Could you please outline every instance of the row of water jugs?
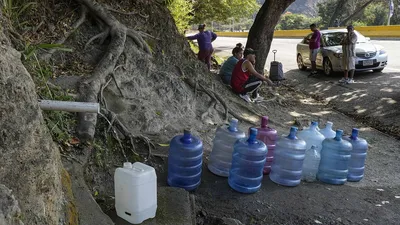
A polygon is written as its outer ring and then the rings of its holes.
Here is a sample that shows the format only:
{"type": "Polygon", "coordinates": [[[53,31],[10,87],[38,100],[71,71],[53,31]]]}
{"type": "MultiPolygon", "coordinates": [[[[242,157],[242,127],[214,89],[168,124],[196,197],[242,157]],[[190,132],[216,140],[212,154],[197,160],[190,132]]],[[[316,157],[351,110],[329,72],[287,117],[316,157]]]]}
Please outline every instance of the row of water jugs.
{"type": "MultiPolygon", "coordinates": [[[[364,139],[358,137],[358,129],[353,128],[351,136],[342,138],[343,130],[332,131],[332,122],[327,122],[325,129],[318,129],[318,122],[312,122],[311,126],[297,133],[297,127],[291,127],[289,135],[278,138],[277,131],[268,126],[268,117],[264,116],[261,120],[261,126],[257,128],[250,128],[248,139],[243,131],[238,129],[238,120],[232,119],[229,124],[217,128],[208,165],[209,170],[216,175],[228,177],[228,183],[234,190],[244,193],[252,193],[260,190],[263,174],[269,174],[270,179],[275,183],[286,186],[297,186],[302,179],[311,182],[317,179],[323,182],[331,184],[343,184],[347,181],[360,181],[364,175],[364,167],[368,145],[364,139]]],[[[168,162],[168,182],[170,186],[180,187],[190,191],[195,189],[199,186],[201,181],[203,148],[201,140],[191,134],[189,130],[185,130],[183,135],[178,135],[171,140],[168,162]]]]}

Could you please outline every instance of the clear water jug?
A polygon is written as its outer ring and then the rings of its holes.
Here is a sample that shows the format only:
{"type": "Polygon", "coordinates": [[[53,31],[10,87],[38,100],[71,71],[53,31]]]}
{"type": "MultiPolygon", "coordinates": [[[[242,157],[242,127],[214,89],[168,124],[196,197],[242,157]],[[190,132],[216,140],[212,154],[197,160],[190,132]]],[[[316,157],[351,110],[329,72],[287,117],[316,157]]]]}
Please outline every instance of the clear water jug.
{"type": "Polygon", "coordinates": [[[274,160],[271,167],[270,179],[274,182],[281,185],[288,186],[296,186],[300,184],[302,173],[302,169],[305,156],[306,142],[296,137],[297,127],[291,127],[290,134],[286,137],[281,137],[277,142],[274,154],[274,160]]]}
{"type": "Polygon", "coordinates": [[[276,130],[268,126],[268,120],[269,120],[268,116],[263,116],[261,119],[261,127],[257,128],[258,132],[257,139],[262,141],[266,144],[268,151],[266,158],[266,162],[263,170],[264,174],[269,174],[270,172],[274,156],[273,156],[276,143],[277,139],[278,139],[276,130]]]}
{"type": "Polygon", "coordinates": [[[316,147],[317,146],[312,145],[311,148],[307,149],[305,153],[305,157],[303,165],[302,174],[302,180],[304,180],[308,182],[313,182],[316,180],[316,176],[318,171],[320,160],[320,154],[316,147]]]}
{"type": "Polygon", "coordinates": [[[352,146],[348,141],[342,139],[343,130],[337,130],[335,138],[328,138],[323,141],[321,153],[321,159],[318,172],[317,177],[320,181],[331,184],[343,184],[347,181],[348,169],[349,161],[351,156],[352,146]]]}
{"type": "Polygon", "coordinates": [[[156,174],[154,168],[139,162],[133,164],[126,162],[122,168],[117,168],[114,175],[115,195],[115,207],[118,216],[133,224],[141,224],[144,220],[155,217],[157,208],[157,183],[156,174]]]}
{"type": "Polygon", "coordinates": [[[201,180],[203,147],[202,142],[198,137],[193,136],[189,130],[185,130],[183,135],[176,136],[171,140],[170,145],[168,160],[168,176],[167,181],[170,186],[183,188],[189,191],[196,189],[200,184],[201,180]]]}
{"type": "Polygon", "coordinates": [[[352,148],[350,161],[349,163],[347,179],[348,181],[357,182],[361,180],[364,176],[365,162],[367,154],[368,146],[368,144],[366,140],[359,137],[358,138],[359,130],[355,128],[353,128],[352,131],[352,135],[348,137],[344,137],[343,139],[348,141],[352,144],[352,148]]]}
{"type": "Polygon", "coordinates": [[[326,137],[324,138],[334,138],[336,136],[336,132],[332,129],[333,123],[329,121],[326,124],[325,128],[319,130],[320,133],[326,137]]]}
{"type": "Polygon", "coordinates": [[[242,138],[245,138],[245,133],[238,129],[238,119],[232,118],[229,125],[224,125],[217,128],[214,140],[213,141],[213,147],[208,165],[209,170],[213,173],[220,176],[228,177],[231,166],[232,161],[233,147],[236,141],[242,138]]]}
{"type": "Polygon", "coordinates": [[[228,182],[231,188],[239,192],[244,193],[253,193],[258,191],[261,187],[261,183],[263,176],[263,169],[265,164],[267,152],[268,151],[266,145],[261,141],[256,139],[257,133],[257,129],[251,127],[250,131],[249,138],[240,139],[235,143],[234,148],[232,164],[228,178],[228,182]]]}
{"type": "Polygon", "coordinates": [[[322,147],[322,143],[325,138],[317,129],[318,125],[318,122],[313,121],[310,126],[310,127],[301,131],[297,132],[297,137],[300,139],[304,140],[306,143],[306,149],[310,149],[312,145],[314,145],[317,151],[320,152],[322,147]]]}

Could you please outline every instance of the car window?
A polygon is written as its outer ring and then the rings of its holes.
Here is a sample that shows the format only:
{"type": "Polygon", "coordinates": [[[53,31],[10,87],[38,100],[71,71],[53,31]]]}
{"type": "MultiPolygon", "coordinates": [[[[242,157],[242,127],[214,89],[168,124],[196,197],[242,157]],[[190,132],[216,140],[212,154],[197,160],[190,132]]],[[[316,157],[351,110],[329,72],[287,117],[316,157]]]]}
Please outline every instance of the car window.
{"type": "Polygon", "coordinates": [[[326,46],[336,46],[341,45],[341,42],[344,37],[347,34],[343,32],[335,32],[333,33],[325,33],[323,36],[323,42],[324,42],[326,46]]]}

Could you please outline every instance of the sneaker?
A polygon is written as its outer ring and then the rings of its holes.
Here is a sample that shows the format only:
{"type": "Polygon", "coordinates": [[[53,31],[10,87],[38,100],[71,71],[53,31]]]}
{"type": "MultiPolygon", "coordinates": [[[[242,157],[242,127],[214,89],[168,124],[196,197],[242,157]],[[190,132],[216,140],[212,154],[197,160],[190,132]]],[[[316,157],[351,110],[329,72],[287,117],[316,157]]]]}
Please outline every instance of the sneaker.
{"type": "Polygon", "coordinates": [[[347,84],[351,84],[356,82],[352,79],[348,79],[346,83],[347,84]]]}
{"type": "Polygon", "coordinates": [[[348,79],[343,77],[340,81],[339,79],[339,83],[347,83],[348,79]]]}
{"type": "Polygon", "coordinates": [[[245,95],[240,94],[239,96],[247,102],[251,103],[252,102],[253,102],[249,95],[245,94],[245,95]]]}
{"type": "Polygon", "coordinates": [[[264,101],[264,97],[261,97],[257,92],[257,94],[256,98],[253,98],[253,101],[258,102],[262,101],[263,99],[264,101]]]}

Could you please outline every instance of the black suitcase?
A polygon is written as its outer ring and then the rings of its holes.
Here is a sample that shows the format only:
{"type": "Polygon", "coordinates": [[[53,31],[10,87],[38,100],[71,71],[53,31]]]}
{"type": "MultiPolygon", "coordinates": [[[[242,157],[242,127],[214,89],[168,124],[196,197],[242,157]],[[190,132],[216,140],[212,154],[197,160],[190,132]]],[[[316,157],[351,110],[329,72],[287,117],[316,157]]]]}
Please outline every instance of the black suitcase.
{"type": "Polygon", "coordinates": [[[276,61],[275,57],[277,50],[273,50],[272,52],[274,53],[274,61],[272,61],[270,67],[269,76],[270,80],[275,81],[280,81],[285,80],[283,70],[283,66],[281,62],[276,61]]]}

